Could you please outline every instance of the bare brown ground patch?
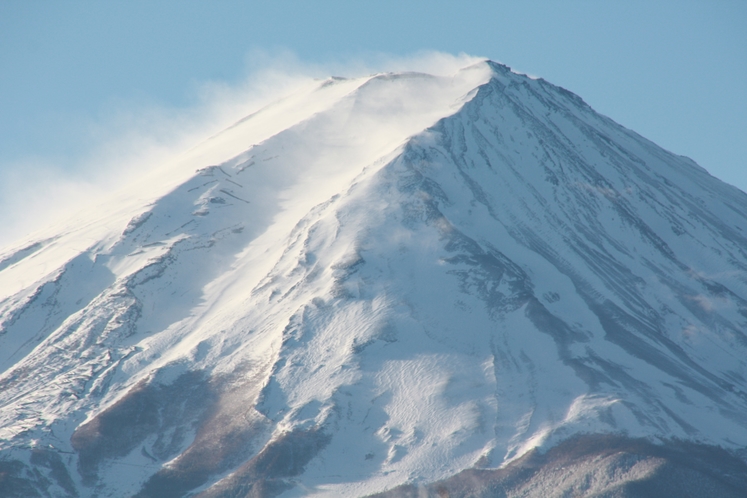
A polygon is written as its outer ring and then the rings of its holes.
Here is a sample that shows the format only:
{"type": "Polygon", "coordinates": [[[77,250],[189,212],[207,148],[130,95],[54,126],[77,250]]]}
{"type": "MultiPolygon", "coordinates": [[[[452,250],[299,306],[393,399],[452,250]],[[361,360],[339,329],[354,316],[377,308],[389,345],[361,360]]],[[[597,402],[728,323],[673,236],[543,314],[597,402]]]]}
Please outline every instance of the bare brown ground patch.
{"type": "Polygon", "coordinates": [[[740,498],[747,496],[747,465],[743,460],[721,448],[677,441],[659,445],[643,440],[609,435],[582,435],[565,441],[543,453],[533,451],[503,469],[468,469],[442,481],[424,485],[407,484],[372,496],[377,498],[454,497],[496,498],[541,497],[659,498],[666,496],[701,498],[705,497],[740,498]]]}

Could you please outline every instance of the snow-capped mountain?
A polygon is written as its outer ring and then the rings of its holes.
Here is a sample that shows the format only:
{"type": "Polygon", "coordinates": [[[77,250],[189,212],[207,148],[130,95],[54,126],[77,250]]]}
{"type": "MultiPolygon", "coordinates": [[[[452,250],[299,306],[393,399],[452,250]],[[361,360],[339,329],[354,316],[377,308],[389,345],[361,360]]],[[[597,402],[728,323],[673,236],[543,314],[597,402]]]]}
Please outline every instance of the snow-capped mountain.
{"type": "MultiPolygon", "coordinates": [[[[407,73],[319,81],[239,121],[99,207],[0,253],[0,492],[10,496],[359,496],[383,492],[479,493],[476,476],[464,487],[465,472],[509,472],[587,437],[609,450],[634,443],[664,462],[676,443],[700,463],[719,450],[730,471],[704,478],[723,495],[747,484],[744,462],[736,456],[747,447],[747,195],[713,177],[690,160],[668,152],[597,113],[571,92],[486,61],[447,76],[407,73]]],[[[658,468],[650,458],[623,463],[597,451],[577,460],[586,466],[558,487],[543,468],[499,496],[606,489],[652,478],[658,468]],[[590,485],[589,471],[612,467],[628,472],[590,485]]]]}

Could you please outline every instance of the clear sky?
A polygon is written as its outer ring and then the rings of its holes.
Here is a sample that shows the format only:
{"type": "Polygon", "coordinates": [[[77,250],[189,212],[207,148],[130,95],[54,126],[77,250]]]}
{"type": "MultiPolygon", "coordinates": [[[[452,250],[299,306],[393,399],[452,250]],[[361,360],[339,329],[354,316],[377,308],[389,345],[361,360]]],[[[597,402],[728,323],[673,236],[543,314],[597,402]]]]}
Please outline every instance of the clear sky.
{"type": "MultiPolygon", "coordinates": [[[[40,175],[72,182],[88,173],[78,165],[91,159],[93,151],[117,134],[146,129],[149,116],[184,116],[186,111],[205,104],[205,89],[238,86],[259,67],[276,57],[294,55],[298,65],[315,65],[339,72],[364,60],[372,67],[383,66],[387,57],[406,57],[428,50],[484,56],[569,89],[584,98],[593,108],[677,154],[687,155],[721,179],[747,190],[747,2],[740,0],[510,1],[378,0],[374,2],[347,0],[294,1],[164,0],[77,1],[3,0],[0,4],[0,244],[23,233],[13,222],[21,218],[17,200],[40,175]]],[[[37,220],[43,221],[50,206],[37,206],[37,220]]],[[[44,195],[62,204],[71,196],[44,195]]],[[[158,140],[169,140],[168,130],[158,129],[158,140]]],[[[30,204],[43,204],[39,195],[27,196],[30,204]]]]}

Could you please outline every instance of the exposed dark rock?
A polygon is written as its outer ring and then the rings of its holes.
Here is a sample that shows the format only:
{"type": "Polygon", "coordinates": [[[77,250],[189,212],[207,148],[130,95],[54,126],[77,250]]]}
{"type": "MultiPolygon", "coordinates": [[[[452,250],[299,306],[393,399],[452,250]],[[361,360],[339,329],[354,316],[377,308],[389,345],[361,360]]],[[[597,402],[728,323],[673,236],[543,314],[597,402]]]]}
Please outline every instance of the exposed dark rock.
{"type": "Polygon", "coordinates": [[[31,475],[30,470],[22,461],[15,460],[0,461],[0,496],[10,498],[30,498],[43,496],[40,492],[38,487],[41,483],[31,475]]]}
{"type": "Polygon", "coordinates": [[[79,455],[79,471],[86,482],[91,484],[96,480],[98,467],[104,460],[126,456],[140,445],[150,435],[159,434],[150,451],[157,458],[162,461],[174,456],[186,445],[184,428],[194,426],[212,405],[215,399],[207,379],[201,372],[188,371],[181,375],[172,383],[168,385],[141,382],[124,397],[90,421],[78,427],[71,437],[71,444],[79,455]]]}
{"type": "Polygon", "coordinates": [[[259,454],[248,462],[235,473],[199,495],[199,498],[216,498],[251,497],[262,498],[273,497],[294,486],[284,479],[301,474],[308,463],[315,456],[330,442],[331,436],[325,433],[320,428],[309,431],[296,430],[285,434],[266,446],[259,454]]]}
{"type": "Polygon", "coordinates": [[[57,452],[53,450],[36,449],[31,452],[30,463],[38,469],[45,468],[48,475],[60,489],[63,492],[68,493],[64,496],[78,496],[75,485],[65,465],[57,452]]]}

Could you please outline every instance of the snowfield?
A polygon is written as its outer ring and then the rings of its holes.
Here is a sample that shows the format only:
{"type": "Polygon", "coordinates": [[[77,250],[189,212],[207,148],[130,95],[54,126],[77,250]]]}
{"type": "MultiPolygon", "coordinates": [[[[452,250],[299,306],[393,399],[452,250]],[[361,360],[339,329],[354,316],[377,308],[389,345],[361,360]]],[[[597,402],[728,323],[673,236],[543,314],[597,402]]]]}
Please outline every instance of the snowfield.
{"type": "MultiPolygon", "coordinates": [[[[599,114],[570,92],[487,60],[447,76],[407,73],[318,81],[237,122],[97,208],[0,251],[0,492],[10,496],[362,496],[408,485],[413,489],[479,469],[510,469],[547,450],[588,435],[646,440],[651,455],[659,444],[709,445],[744,456],[747,438],[747,194],[719,181],[688,159],[666,151],[599,114]]],[[[618,478],[630,482],[652,475],[659,461],[649,460],[618,478]]],[[[522,496],[546,495],[555,488],[543,478],[527,486],[522,496]]],[[[721,496],[747,482],[724,484],[721,496]]]]}

